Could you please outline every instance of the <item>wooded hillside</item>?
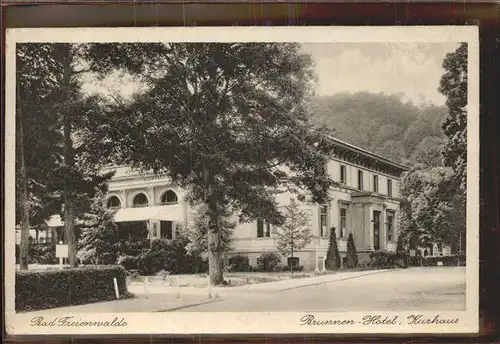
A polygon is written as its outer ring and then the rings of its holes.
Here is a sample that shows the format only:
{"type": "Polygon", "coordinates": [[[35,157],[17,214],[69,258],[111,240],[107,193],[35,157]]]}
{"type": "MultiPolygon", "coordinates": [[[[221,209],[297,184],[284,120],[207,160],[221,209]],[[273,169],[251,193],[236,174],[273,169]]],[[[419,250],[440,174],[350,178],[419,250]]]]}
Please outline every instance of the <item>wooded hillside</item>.
{"type": "Polygon", "coordinates": [[[388,96],[380,93],[359,92],[354,94],[342,93],[331,96],[316,97],[311,104],[311,108],[315,124],[324,125],[333,130],[333,135],[339,139],[402,163],[411,164],[424,159],[429,159],[428,152],[437,151],[444,141],[444,136],[441,125],[446,115],[446,107],[440,107],[432,105],[418,106],[410,102],[403,101],[399,95],[388,96]]]}

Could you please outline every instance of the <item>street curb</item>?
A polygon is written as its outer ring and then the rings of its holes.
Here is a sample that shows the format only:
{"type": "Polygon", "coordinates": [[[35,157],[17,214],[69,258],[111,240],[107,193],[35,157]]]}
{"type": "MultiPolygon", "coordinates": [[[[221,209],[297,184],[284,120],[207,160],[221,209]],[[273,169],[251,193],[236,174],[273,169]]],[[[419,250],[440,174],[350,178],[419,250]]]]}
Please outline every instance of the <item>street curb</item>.
{"type": "Polygon", "coordinates": [[[225,299],[211,299],[213,300],[209,300],[201,302],[193,303],[181,306],[170,308],[164,310],[154,311],[154,313],[163,312],[167,312],[174,311],[187,308],[194,307],[201,305],[217,302],[219,301],[223,301],[225,299]]]}
{"type": "Polygon", "coordinates": [[[313,283],[305,285],[285,288],[275,291],[276,292],[280,292],[285,291],[302,288],[305,287],[319,285],[323,284],[334,283],[339,281],[343,281],[353,279],[359,278],[372,275],[379,274],[391,271],[395,271],[393,270],[381,270],[383,271],[378,271],[361,275],[343,278],[330,281],[326,281],[313,283]]]}

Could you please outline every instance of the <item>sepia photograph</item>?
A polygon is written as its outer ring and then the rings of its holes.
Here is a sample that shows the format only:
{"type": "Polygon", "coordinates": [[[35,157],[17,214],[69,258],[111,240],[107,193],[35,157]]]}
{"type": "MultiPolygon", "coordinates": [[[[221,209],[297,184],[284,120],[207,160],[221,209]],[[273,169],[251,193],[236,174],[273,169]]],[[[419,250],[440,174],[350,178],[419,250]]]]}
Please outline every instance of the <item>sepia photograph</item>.
{"type": "Polygon", "coordinates": [[[230,28],[100,29],[23,29],[7,30],[7,54],[5,281],[7,333],[16,334],[319,332],[323,333],[472,332],[478,329],[479,161],[478,42],[476,27],[354,28],[230,28]],[[153,326],[159,322],[169,323],[162,328],[153,326]]]}

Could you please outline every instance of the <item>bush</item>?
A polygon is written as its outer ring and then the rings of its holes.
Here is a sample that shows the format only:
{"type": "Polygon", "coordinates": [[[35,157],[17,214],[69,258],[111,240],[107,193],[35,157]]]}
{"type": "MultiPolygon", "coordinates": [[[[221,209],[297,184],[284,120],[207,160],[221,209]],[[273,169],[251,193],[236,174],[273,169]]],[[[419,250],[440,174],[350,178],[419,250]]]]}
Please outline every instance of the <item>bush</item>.
{"type": "Polygon", "coordinates": [[[39,243],[31,243],[29,246],[29,264],[57,264],[58,260],[55,255],[55,244],[39,243]]]}
{"type": "Polygon", "coordinates": [[[370,265],[372,268],[381,269],[394,268],[396,265],[396,259],[397,261],[399,255],[395,252],[385,251],[375,251],[370,254],[370,265]]]}
{"type": "MultiPolygon", "coordinates": [[[[299,265],[293,265],[293,271],[295,272],[299,272],[303,271],[304,267],[305,266],[299,265]]],[[[283,273],[284,272],[286,272],[290,271],[290,266],[288,265],[284,265],[282,268],[283,273]]]]}
{"type": "Polygon", "coordinates": [[[456,255],[444,256],[432,256],[422,257],[419,255],[412,257],[408,257],[408,264],[411,266],[424,266],[428,267],[433,266],[438,266],[439,261],[443,263],[443,266],[466,266],[465,258],[466,258],[465,254],[460,255],[456,255]]]}
{"type": "Polygon", "coordinates": [[[208,263],[203,260],[198,252],[188,253],[186,249],[187,239],[182,238],[171,240],[156,240],[152,242],[151,248],[142,252],[137,258],[137,267],[141,275],[153,275],[161,271],[167,271],[172,274],[189,273],[199,273],[207,271],[208,267],[208,263]]]}
{"type": "Polygon", "coordinates": [[[127,289],[125,268],[119,266],[86,266],[86,267],[37,271],[16,271],[15,298],[15,305],[16,311],[27,311],[77,305],[107,300],[112,300],[116,298],[115,294],[113,278],[117,279],[120,296],[125,298],[131,296],[127,289]]]}
{"type": "Polygon", "coordinates": [[[137,257],[128,255],[122,255],[124,256],[119,256],[117,260],[117,264],[122,266],[127,270],[137,270],[138,266],[137,261],[138,263],[138,261],[137,257]]]}
{"type": "Polygon", "coordinates": [[[287,260],[287,264],[285,264],[289,267],[293,267],[293,271],[295,271],[295,268],[299,266],[300,261],[299,257],[289,257],[287,260]]]}
{"type": "Polygon", "coordinates": [[[347,247],[346,260],[346,267],[350,269],[357,267],[358,263],[358,258],[357,254],[352,233],[350,233],[348,237],[347,247]]]}
{"type": "Polygon", "coordinates": [[[329,245],[325,262],[325,268],[331,270],[335,269],[339,269],[341,264],[340,255],[338,249],[336,234],[336,230],[333,226],[330,231],[329,245]]]}
{"type": "Polygon", "coordinates": [[[241,255],[235,255],[229,258],[229,265],[231,265],[232,266],[231,271],[236,272],[246,272],[250,271],[250,266],[249,259],[247,256],[241,255]]]}
{"type": "Polygon", "coordinates": [[[281,263],[281,258],[278,254],[270,252],[263,252],[257,259],[258,270],[262,272],[272,272],[277,271],[281,263]]]}

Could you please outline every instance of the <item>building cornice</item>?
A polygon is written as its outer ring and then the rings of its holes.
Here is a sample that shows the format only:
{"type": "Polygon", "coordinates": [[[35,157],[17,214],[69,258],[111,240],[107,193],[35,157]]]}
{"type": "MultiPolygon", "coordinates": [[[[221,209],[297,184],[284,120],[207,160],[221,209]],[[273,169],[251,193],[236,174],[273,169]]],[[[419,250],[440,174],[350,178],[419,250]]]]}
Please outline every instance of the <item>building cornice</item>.
{"type": "Polygon", "coordinates": [[[337,157],[348,162],[351,162],[361,166],[365,166],[376,171],[383,171],[392,176],[398,177],[410,168],[377,154],[371,152],[343,141],[333,137],[334,136],[328,136],[329,141],[334,144],[333,150],[331,153],[333,157],[337,157]]]}

